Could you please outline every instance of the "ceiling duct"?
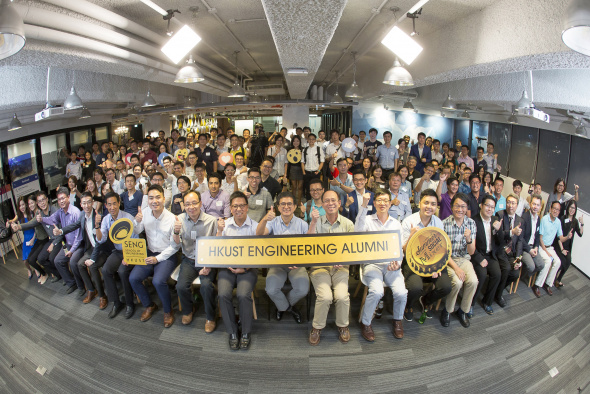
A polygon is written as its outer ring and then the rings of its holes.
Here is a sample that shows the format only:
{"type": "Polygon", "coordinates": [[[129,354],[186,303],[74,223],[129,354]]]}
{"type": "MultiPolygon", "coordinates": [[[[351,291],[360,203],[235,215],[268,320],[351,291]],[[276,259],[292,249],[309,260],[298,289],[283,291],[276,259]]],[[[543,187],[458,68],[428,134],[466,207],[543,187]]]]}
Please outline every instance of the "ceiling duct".
{"type": "Polygon", "coordinates": [[[254,92],[260,96],[285,96],[287,92],[283,81],[252,81],[247,83],[246,90],[249,93],[254,94],[254,92]]]}
{"type": "Polygon", "coordinates": [[[413,100],[417,98],[419,93],[415,90],[411,89],[412,90],[397,91],[389,93],[388,92],[388,96],[395,98],[405,99],[406,100],[410,99],[413,100]]]}

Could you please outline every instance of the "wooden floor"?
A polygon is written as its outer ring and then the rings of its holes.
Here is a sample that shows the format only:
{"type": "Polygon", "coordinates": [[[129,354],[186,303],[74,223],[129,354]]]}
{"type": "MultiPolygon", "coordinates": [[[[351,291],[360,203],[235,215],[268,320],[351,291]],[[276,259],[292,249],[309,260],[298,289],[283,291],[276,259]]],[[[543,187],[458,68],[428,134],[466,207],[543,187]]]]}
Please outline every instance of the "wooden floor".
{"type": "MultiPolygon", "coordinates": [[[[450,328],[441,327],[437,315],[423,325],[404,321],[405,339],[394,340],[391,330],[391,313],[387,312],[373,324],[377,339],[370,344],[361,337],[356,317],[360,307],[360,297],[352,300],[351,317],[351,341],[345,346],[338,341],[332,310],[319,347],[311,347],[306,340],[312,323],[297,325],[288,314],[279,322],[267,319],[264,279],[259,278],[257,306],[259,318],[254,324],[253,341],[249,351],[229,352],[223,322],[213,334],[205,334],[202,304],[191,326],[183,326],[179,320],[169,329],[163,329],[163,313],[160,309],[149,322],[141,323],[139,317],[143,309],[140,305],[134,317],[126,321],[122,315],[108,320],[107,311],[99,311],[97,300],[85,306],[75,293],[67,296],[61,284],[38,285],[35,280],[29,281],[22,263],[12,257],[0,271],[0,392],[19,393],[165,393],[188,392],[274,393],[297,392],[345,393],[374,392],[467,393],[590,393],[590,321],[589,280],[572,267],[564,279],[566,286],[551,297],[545,294],[539,299],[522,283],[516,294],[505,296],[509,305],[503,309],[495,305],[495,314],[489,317],[478,306],[470,328],[464,329],[453,315],[450,328]],[[47,369],[43,376],[36,371],[39,366],[47,369]],[[551,378],[549,371],[555,367],[559,373],[551,378]]],[[[357,282],[350,280],[351,295],[357,282]]]]}

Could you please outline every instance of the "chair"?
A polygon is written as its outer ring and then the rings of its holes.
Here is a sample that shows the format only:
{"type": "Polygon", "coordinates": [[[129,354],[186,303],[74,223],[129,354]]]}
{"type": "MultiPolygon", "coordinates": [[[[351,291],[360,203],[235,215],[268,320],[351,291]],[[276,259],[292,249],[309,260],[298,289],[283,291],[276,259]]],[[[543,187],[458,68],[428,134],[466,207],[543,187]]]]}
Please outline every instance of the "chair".
{"type": "Polygon", "coordinates": [[[19,257],[16,246],[12,237],[14,233],[10,232],[10,236],[8,237],[1,238],[0,241],[1,252],[4,263],[5,264],[6,264],[5,255],[7,253],[11,250],[10,249],[6,250],[6,244],[8,244],[8,248],[12,248],[12,249],[18,261],[19,257]]]}
{"type": "MultiPolygon", "coordinates": [[[[513,287],[514,283],[511,284],[510,290],[509,294],[513,294],[512,293],[517,291],[520,280],[522,275],[522,271],[523,267],[521,266],[518,279],[517,280],[513,291],[513,287]]],[[[536,279],[538,274],[538,272],[535,272],[533,275],[529,276],[528,285],[528,287],[531,287],[532,283],[537,280],[536,279]]]]}
{"type": "MultiPolygon", "coordinates": [[[[178,265],[175,269],[170,276],[170,278],[176,282],[177,282],[179,274],[180,269],[180,265],[178,265]]],[[[191,285],[191,290],[194,287],[200,286],[201,282],[200,283],[200,278],[198,275],[194,281],[193,281],[191,285]]],[[[179,296],[178,298],[178,306],[179,312],[182,312],[180,300],[179,296]]]]}
{"type": "MultiPolygon", "coordinates": [[[[306,315],[308,323],[310,321],[309,316],[310,306],[309,308],[310,303],[310,299],[309,295],[311,291],[311,280],[310,283],[310,290],[305,298],[307,315],[306,315]]],[[[270,321],[271,317],[272,301],[266,292],[265,293],[267,300],[267,308],[268,320],[270,321]]],[[[282,288],[281,291],[288,291],[293,288],[289,280],[289,283],[285,282],[285,284],[282,288]]]]}

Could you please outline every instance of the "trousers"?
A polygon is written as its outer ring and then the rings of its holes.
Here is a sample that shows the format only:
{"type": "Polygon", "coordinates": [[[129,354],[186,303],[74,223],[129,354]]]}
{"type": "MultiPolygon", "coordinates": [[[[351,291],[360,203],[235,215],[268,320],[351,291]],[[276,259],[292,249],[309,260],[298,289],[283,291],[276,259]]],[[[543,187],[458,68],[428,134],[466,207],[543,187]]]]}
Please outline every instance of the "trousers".
{"type": "Polygon", "coordinates": [[[424,281],[433,283],[435,287],[422,297],[425,305],[430,305],[449,294],[452,288],[451,280],[447,272],[444,269],[437,278],[428,277],[422,277],[415,274],[405,262],[402,266],[402,270],[405,280],[405,284],[408,291],[407,304],[407,308],[413,308],[413,306],[423,292],[423,285],[424,281]]]}
{"type": "Polygon", "coordinates": [[[309,276],[306,268],[302,267],[291,269],[287,267],[274,267],[269,269],[266,279],[266,285],[265,290],[269,297],[273,302],[279,311],[285,311],[291,306],[295,305],[304,297],[309,293],[309,276]],[[282,288],[289,278],[292,288],[286,296],[283,292],[282,288]]]}
{"type": "MultiPolygon", "coordinates": [[[[177,264],[176,256],[174,255],[169,258],[161,261],[156,264],[136,265],[129,276],[130,285],[144,307],[149,307],[152,303],[151,298],[148,291],[142,282],[151,275],[153,277],[152,282],[161,301],[163,309],[165,313],[171,313],[172,308],[171,303],[171,296],[167,281],[177,264]]],[[[159,253],[154,253],[148,250],[148,256],[155,256],[159,253]]]]}
{"type": "Polygon", "coordinates": [[[38,271],[43,276],[47,275],[47,272],[43,268],[37,261],[39,255],[44,247],[47,248],[46,243],[47,245],[47,240],[37,240],[34,244],[31,250],[27,259],[27,263],[32,267],[38,271]]]}
{"type": "Polygon", "coordinates": [[[193,297],[191,287],[194,280],[200,276],[200,293],[203,298],[206,316],[206,320],[215,321],[215,294],[214,283],[217,273],[217,269],[211,269],[208,275],[199,275],[200,267],[195,267],[194,259],[190,259],[183,255],[176,287],[182,310],[182,315],[187,315],[193,312],[193,297]]]}
{"type": "Polygon", "coordinates": [[[319,268],[313,268],[310,272],[310,277],[316,292],[316,303],[314,309],[314,318],[311,326],[317,329],[322,329],[325,327],[330,305],[336,303],[336,325],[339,327],[348,327],[349,323],[350,299],[348,288],[348,284],[349,272],[348,267],[335,268],[331,267],[321,267],[319,268]]]}
{"type": "Polygon", "coordinates": [[[233,301],[233,288],[236,287],[236,294],[238,301],[238,307],[242,331],[242,334],[247,334],[251,332],[253,320],[253,301],[251,295],[258,278],[258,269],[251,269],[239,274],[235,274],[228,269],[220,269],[218,273],[218,293],[220,310],[227,334],[238,333],[238,326],[236,322],[233,301]]]}
{"type": "Polygon", "coordinates": [[[450,293],[446,297],[445,307],[446,311],[450,313],[454,312],[457,298],[462,287],[463,289],[463,294],[460,306],[461,311],[468,312],[470,308],[478,286],[479,281],[475,271],[469,259],[455,256],[453,260],[465,274],[464,281],[460,280],[453,268],[447,267],[448,273],[451,279],[452,288],[450,293]]]}
{"type": "Polygon", "coordinates": [[[117,287],[115,280],[114,274],[118,273],[124,291],[125,299],[126,306],[134,306],[134,298],[133,291],[129,282],[129,276],[134,266],[127,266],[122,264],[123,256],[122,251],[114,250],[107,258],[105,263],[102,268],[102,272],[106,289],[108,299],[117,305],[121,304],[117,287]]]}
{"type": "Polygon", "coordinates": [[[556,249],[555,251],[561,262],[561,270],[559,274],[556,279],[557,281],[561,282],[563,278],[563,277],[569,268],[571,264],[571,250],[567,252],[566,256],[562,253],[560,249],[556,249]]]}
{"type": "Polygon", "coordinates": [[[476,293],[473,300],[472,305],[481,293],[487,275],[489,275],[488,285],[485,293],[482,298],[482,303],[485,305],[491,305],[501,279],[501,270],[499,262],[490,255],[492,254],[483,254],[488,263],[486,267],[482,267],[481,264],[471,261],[479,282],[477,288],[476,293]]]}
{"type": "MultiPolygon", "coordinates": [[[[74,276],[70,270],[69,265],[70,261],[70,257],[67,257],[63,248],[60,248],[57,254],[54,259],[54,264],[57,270],[64,281],[69,288],[77,283],[76,282],[74,276]]],[[[79,258],[83,252],[78,248],[71,257],[79,258]]],[[[70,247],[68,244],[67,246],[68,250],[70,247]]]]}
{"type": "Polygon", "coordinates": [[[540,271],[535,282],[535,286],[541,287],[545,284],[550,287],[553,286],[557,273],[561,265],[561,261],[558,256],[553,247],[554,246],[546,246],[548,253],[542,248],[539,249],[539,254],[543,260],[545,264],[544,268],[540,271]]]}
{"type": "Polygon", "coordinates": [[[408,291],[406,288],[403,275],[400,269],[393,271],[388,271],[388,262],[381,264],[367,264],[362,266],[362,275],[363,283],[368,286],[368,291],[362,313],[361,321],[365,325],[370,325],[376,308],[384,293],[384,285],[388,287],[392,290],[394,304],[393,305],[393,320],[402,320],[404,310],[406,305],[408,291]]]}
{"type": "Polygon", "coordinates": [[[529,252],[523,251],[522,258],[522,263],[529,277],[530,277],[536,272],[540,272],[543,268],[545,264],[542,258],[538,253],[533,257],[529,252]]]}
{"type": "MultiPolygon", "coordinates": [[[[77,272],[84,284],[84,287],[89,291],[97,291],[99,297],[105,297],[105,293],[101,275],[100,274],[100,270],[106,262],[107,255],[103,253],[99,254],[96,261],[88,267],[85,263],[86,260],[90,259],[94,248],[90,248],[84,254],[76,263],[77,265],[77,272]]],[[[70,266],[71,268],[73,259],[70,259],[70,266]]]]}
{"type": "Polygon", "coordinates": [[[59,252],[62,248],[61,245],[54,246],[52,251],[50,252],[47,250],[51,244],[52,240],[48,240],[42,248],[37,258],[37,260],[42,267],[43,267],[45,271],[57,277],[61,277],[54,263],[55,258],[59,252]]]}
{"type": "Polygon", "coordinates": [[[498,261],[500,266],[501,274],[500,281],[497,288],[495,297],[499,299],[502,295],[504,290],[508,284],[515,282],[518,278],[519,270],[512,269],[512,263],[516,258],[512,256],[508,256],[504,249],[502,249],[497,253],[498,261]]]}

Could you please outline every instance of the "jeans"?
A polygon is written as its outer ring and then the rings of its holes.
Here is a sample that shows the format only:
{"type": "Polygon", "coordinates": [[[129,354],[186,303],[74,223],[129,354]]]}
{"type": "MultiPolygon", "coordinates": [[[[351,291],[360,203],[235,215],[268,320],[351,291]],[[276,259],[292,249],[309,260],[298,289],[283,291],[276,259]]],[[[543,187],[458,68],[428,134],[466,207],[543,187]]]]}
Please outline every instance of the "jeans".
{"type": "Polygon", "coordinates": [[[110,301],[115,303],[115,305],[120,305],[121,302],[114,276],[115,273],[118,273],[120,279],[123,287],[125,298],[125,302],[127,306],[134,306],[134,296],[133,291],[129,282],[129,275],[134,266],[127,266],[122,264],[123,256],[122,251],[114,250],[108,257],[102,269],[107,295],[110,301]]]}
{"type": "Polygon", "coordinates": [[[233,288],[236,287],[236,294],[238,301],[239,313],[242,329],[242,334],[247,334],[251,332],[253,317],[253,301],[251,295],[257,281],[258,273],[257,269],[251,268],[243,273],[235,274],[227,269],[220,269],[218,273],[218,292],[220,311],[228,334],[238,333],[238,327],[236,322],[234,308],[232,300],[233,288]]]}
{"type": "MultiPolygon", "coordinates": [[[[70,287],[76,284],[73,274],[69,270],[70,257],[67,257],[63,248],[60,248],[57,254],[54,259],[54,264],[57,270],[64,281],[68,287],[70,287]]],[[[73,253],[76,253],[80,250],[78,249],[73,253]]],[[[69,249],[70,245],[67,245],[68,250],[69,249]]]]}
{"type": "Polygon", "coordinates": [[[196,278],[200,276],[200,293],[203,298],[206,316],[206,320],[215,321],[215,294],[214,283],[217,272],[217,269],[211,269],[209,275],[199,275],[200,267],[195,267],[194,259],[190,259],[183,255],[176,287],[182,310],[182,314],[185,315],[192,313],[193,307],[193,297],[191,289],[191,285],[196,278]]]}
{"type": "Polygon", "coordinates": [[[374,312],[379,302],[384,294],[384,284],[392,289],[394,303],[393,308],[393,320],[402,320],[404,310],[406,305],[408,291],[405,286],[404,279],[401,269],[394,271],[389,271],[387,267],[388,263],[383,264],[367,264],[362,267],[363,278],[363,283],[368,286],[368,291],[362,313],[362,323],[367,326],[371,324],[374,312]]]}
{"type": "MultiPolygon", "coordinates": [[[[172,309],[171,304],[171,297],[167,282],[169,277],[176,267],[176,254],[166,259],[161,261],[156,264],[136,265],[133,269],[129,277],[129,281],[135,293],[136,293],[144,307],[149,307],[152,303],[149,293],[142,282],[149,276],[153,276],[152,282],[161,301],[165,313],[170,313],[172,309]]],[[[148,252],[148,256],[155,256],[159,253],[148,252]]]]}
{"type": "Polygon", "coordinates": [[[274,267],[269,269],[266,279],[266,286],[265,290],[269,297],[274,303],[279,311],[286,311],[290,306],[294,306],[300,300],[308,294],[309,290],[309,276],[305,267],[301,267],[293,269],[286,267],[274,267]],[[282,290],[282,289],[288,277],[292,287],[286,297],[282,290]]]}
{"type": "Polygon", "coordinates": [[[80,247],[73,253],[69,260],[69,268],[74,278],[76,285],[79,289],[85,289],[90,290],[86,287],[80,272],[78,264],[80,260],[84,261],[89,258],[91,253],[92,249],[89,249],[89,252],[86,252],[80,247]]]}

